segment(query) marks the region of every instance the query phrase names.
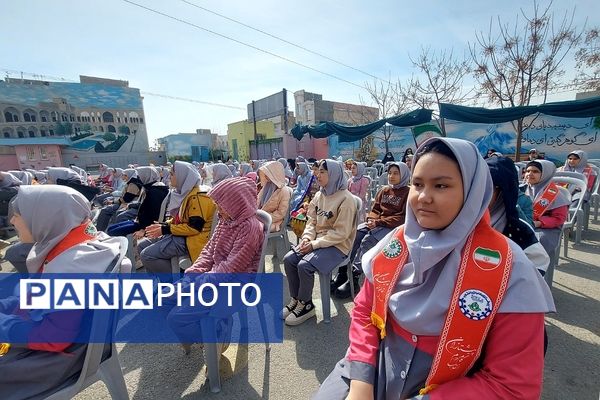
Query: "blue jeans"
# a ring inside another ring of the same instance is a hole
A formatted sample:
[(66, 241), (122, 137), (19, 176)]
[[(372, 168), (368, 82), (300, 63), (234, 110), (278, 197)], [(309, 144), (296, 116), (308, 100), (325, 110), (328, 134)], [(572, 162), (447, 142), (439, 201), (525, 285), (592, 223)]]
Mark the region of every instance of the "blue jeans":
[(118, 223), (109, 226), (107, 230), (107, 234), (111, 236), (126, 236), (135, 232), (143, 228), (138, 222), (129, 220)]

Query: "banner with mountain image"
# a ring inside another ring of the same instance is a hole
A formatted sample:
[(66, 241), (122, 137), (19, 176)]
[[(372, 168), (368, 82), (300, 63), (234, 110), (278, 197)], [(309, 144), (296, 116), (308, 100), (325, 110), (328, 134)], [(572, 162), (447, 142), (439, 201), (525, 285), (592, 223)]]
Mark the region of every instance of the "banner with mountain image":
[[(524, 125), (529, 127), (523, 132), (521, 147), (522, 159), (532, 149), (536, 149), (538, 153), (544, 154), (545, 158), (559, 164), (563, 164), (568, 154), (575, 150), (582, 150), (587, 153), (589, 159), (600, 158), (600, 116), (580, 118), (567, 118), (538, 114), (524, 118)], [(462, 122), (446, 119), (445, 126), (447, 136), (464, 139), (474, 142), (483, 156), (490, 149), (512, 157), (516, 150), (516, 135), (515, 130), (511, 122), (507, 122), (491, 124)]]

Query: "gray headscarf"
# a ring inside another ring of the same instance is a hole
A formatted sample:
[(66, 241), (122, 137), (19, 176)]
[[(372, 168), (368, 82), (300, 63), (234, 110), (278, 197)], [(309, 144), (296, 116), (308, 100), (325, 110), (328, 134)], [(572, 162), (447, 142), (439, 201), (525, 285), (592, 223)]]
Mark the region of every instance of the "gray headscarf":
[(180, 161), (175, 161), (173, 168), (175, 174), (176, 186), (171, 192), (168, 208), (170, 210), (178, 210), (184, 199), (193, 188), (199, 186), (200, 182), (200, 175), (196, 167), (188, 162)]
[(352, 180), (356, 182), (357, 181), (359, 181), (364, 176), (366, 169), (366, 163), (362, 162), (356, 162), (357, 170), (357, 172), (356, 176), (352, 176)]
[[(397, 166), (400, 172), (401, 178), (399, 184), (395, 185), (390, 185), (394, 189), (398, 189), (400, 188), (408, 185), (410, 181), (411, 175), (410, 170), (406, 164), (402, 162), (393, 162), (388, 165), (387, 168), (388, 172), (391, 166)], [(389, 171), (388, 173), (388, 180), (389, 178)]]
[(151, 184), (160, 180), (160, 176), (158, 170), (154, 167), (146, 166), (136, 168), (137, 175), (143, 185)]
[[(35, 243), (30, 251), (26, 261), (29, 273), (35, 273), (39, 271), (49, 252), (73, 229), (79, 226), (86, 220), (91, 218), (90, 204), (84, 196), (70, 187), (58, 185), (36, 185), (21, 187), (13, 205), (13, 210), (23, 218), (32, 234)], [(44, 203), (44, 207), (38, 206)], [(48, 210), (53, 210), (49, 214)]]
[(33, 175), (29, 172), (25, 171), (13, 170), (12, 170), (8, 172), (10, 173), (18, 179), (20, 180), (22, 185), (29, 185), (32, 183)]
[(306, 176), (309, 172), (310, 171), (307, 163), (301, 161), (296, 163), (296, 171), (298, 176)]
[(127, 175), (128, 180), (129, 180), (138, 176), (135, 168), (128, 168), (123, 170), (123, 174), (126, 175)]
[[(462, 177), (464, 192), (463, 197), (464, 203), (459, 213), (452, 223), (442, 230), (428, 230), (419, 225), (409, 204), (406, 211), (406, 222), (404, 226), (404, 236), (409, 252), (409, 257), (401, 273), (394, 291), (389, 300), (389, 311), (398, 324), (414, 334), (436, 336), (440, 334), (448, 309), (462, 257), (461, 253), (468, 237), (484, 215), (491, 199), (493, 185), (488, 167), (473, 143), (459, 139), (447, 138), (430, 138), (421, 145), (426, 146), (438, 140), (445, 142), (457, 158)], [(513, 265), (507, 293), (498, 312), (540, 312), (555, 311), (552, 297), (547, 285), (520, 248), (510, 240), (509, 242), (513, 255)], [(368, 280), (373, 281), (371, 260), (388, 242), (396, 230), (394, 230), (363, 256), (363, 267)], [(414, 165), (418, 163), (419, 156), (415, 156)]]
[(87, 180), (88, 176), (87, 172), (83, 169), (77, 166), (74, 165), (70, 167), (70, 168), (80, 175), (82, 179), (82, 183), (87, 184)]
[(113, 189), (117, 189), (119, 186), (119, 181), (122, 181), (123, 175), (123, 169), (119, 168), (114, 168), (114, 173), (112, 177), (112, 182), (111, 186)]
[[(532, 200), (534, 202), (539, 198), (550, 183), (556, 172), (556, 167), (554, 163), (548, 160), (538, 159), (528, 163), (527, 165), (534, 164), (537, 169), (537, 165), (541, 166), (541, 177), (539, 182), (534, 185), (527, 185), (525, 192)], [(547, 209), (550, 210), (566, 205), (571, 205), (570, 195), (566, 194), (564, 190), (559, 190), (559, 193), (553, 202), (549, 205)]]
[(249, 163), (241, 163), (240, 168), (240, 176), (244, 176), (249, 173), (254, 171), (253, 170)]
[(213, 187), (221, 181), (225, 179), (233, 177), (232, 176), (232, 174), (230, 170), (226, 165), (221, 163), (217, 163), (217, 164), (212, 165), (212, 183)]
[(325, 187), (321, 187), (320, 191), (325, 195), (331, 195), (335, 193), (340, 190), (346, 190), (348, 186), (347, 185), (347, 179), (344, 173), (344, 167), (342, 163), (331, 159), (324, 160), (327, 167), (328, 174), (329, 178), (327, 185)]
[(19, 179), (11, 173), (7, 172), (0, 171), (0, 175), (2, 175), (2, 180), (0, 180), (0, 188), (5, 188), (9, 187), (20, 186), (22, 183), (20, 179)]
[(237, 176), (238, 171), (237, 170), (234, 164), (227, 164), (227, 166), (231, 173), (233, 177)]
[(290, 167), (286, 159), (284, 158), (280, 158), (276, 160), (280, 163), (281, 163), (284, 168), (284, 172), (286, 177), (291, 177), (293, 176), (293, 172), (292, 172)]
[(48, 169), (47, 175), (47, 179), (52, 183), (56, 184), (58, 179), (65, 180), (76, 180), (81, 181), (81, 176), (70, 168), (62, 167), (52, 167)]
[[(583, 174), (584, 169), (587, 165), (588, 157), (586, 152), (581, 150), (576, 150), (569, 153), (565, 162), (563, 169), (565, 171), (578, 172)], [(568, 156), (570, 156), (571, 155), (576, 155), (580, 160), (579, 164), (574, 168), (569, 166), (568, 161)]]

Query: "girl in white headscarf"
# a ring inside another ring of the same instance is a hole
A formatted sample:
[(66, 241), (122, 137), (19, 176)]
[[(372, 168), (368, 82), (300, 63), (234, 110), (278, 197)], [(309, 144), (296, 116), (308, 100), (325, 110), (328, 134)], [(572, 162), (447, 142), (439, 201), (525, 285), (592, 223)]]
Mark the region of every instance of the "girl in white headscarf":
[(223, 180), (229, 178), (233, 177), (231, 172), (227, 165), (222, 163), (218, 163), (211, 166), (210, 165), (211, 180), (211, 184), (213, 187)]
[[(22, 186), (14, 201), (12, 222), (17, 230), (21, 241), (33, 245), (27, 259), (27, 268), (30, 273), (40, 274), (39, 278), (47, 278), (46, 274), (65, 273), (102, 273), (114, 270), (130, 271), (131, 264), (124, 256), (127, 249), (127, 240), (118, 238), (109, 238), (102, 233), (98, 233), (91, 222), (90, 204), (83, 195), (69, 187), (53, 185)], [(0, 358), (0, 392), (3, 400), (12, 400), (45, 398), (78, 374), (81, 370), (87, 347), (84, 343), (73, 343), (79, 334), (83, 314), (76, 310), (40, 312), (40, 310), (19, 310), (19, 298), (10, 297), (0, 301), (0, 342), (10, 343), (10, 346), (3, 346), (5, 353)]]
[(30, 172), (26, 171), (14, 170), (9, 171), (9, 172), (20, 180), (22, 185), (30, 185), (32, 184), (33, 176)]
[(288, 304), (282, 309), (282, 317), (287, 325), (298, 325), (315, 316), (315, 307), (312, 301), (312, 295), (315, 272), (328, 274), (350, 253), (356, 230), (355, 219), (356, 211), (356, 204), (353, 196), (347, 189), (347, 180), (343, 170), (343, 163), (328, 159), (320, 161), (317, 179), (321, 187), (311, 202), (307, 214), (308, 220), (299, 244), (284, 257), (284, 264), (291, 298)]
[[(388, 165), (388, 184), (379, 190), (375, 197), (373, 205), (364, 222), (358, 225), (350, 259), (353, 264), (353, 271), (354, 287), (358, 288), (358, 278), (362, 272), (361, 256), (374, 246), (393, 229), (403, 224), (405, 220), (407, 199), (409, 190), (408, 184), (410, 180), (410, 171), (404, 162), (393, 162)], [(339, 268), (337, 276), (331, 283), (331, 289), (336, 298), (344, 299), (351, 296), (351, 289), (346, 266)]]
[(138, 243), (142, 263), (147, 270), (152, 273), (171, 273), (171, 258), (177, 256), (189, 256), (191, 260), (197, 259), (204, 246), (208, 241), (216, 206), (207, 194), (199, 191), (200, 176), (196, 167), (189, 163), (181, 161), (175, 161), (171, 174), (171, 185), (173, 189), (171, 193), (168, 208), (171, 218), (163, 223), (155, 223), (145, 228), (145, 234), (146, 238)]
[(284, 174), (284, 170), (280, 163), (274, 161), (266, 163), (259, 168), (259, 177), (262, 188), (258, 194), (257, 200), (258, 208), (270, 214), (272, 219), (271, 232), (275, 232), (287, 228), (281, 226), (284, 221), (290, 205), (290, 200), (292, 189), (286, 185), (286, 179)]
[(563, 171), (572, 172), (576, 172), (580, 173), (584, 175), (587, 181), (587, 186), (586, 201), (588, 201), (597, 178), (597, 175), (594, 169), (588, 165), (588, 157), (586, 152), (581, 150), (576, 150), (568, 154), (565, 164), (561, 169)]
[(527, 183), (525, 194), (531, 198), (533, 202), (533, 214), (534, 226), (539, 237), (540, 242), (546, 251), (550, 258), (550, 269), (554, 266), (557, 261), (557, 255), (562, 230), (562, 226), (568, 218), (571, 200), (568, 190), (551, 182), (556, 170), (554, 163), (550, 161), (538, 159), (530, 162), (526, 165), (525, 180)]
[(391, 232), (363, 257), (363, 268), (367, 279), (355, 301), (349, 335), (349, 350), (320, 388), (315, 399), (406, 399), (421, 395), (420, 399), (509, 399), (539, 399), (542, 385), (544, 313), (556, 310), (549, 289), (520, 247), (489, 226), (488, 206), (494, 189), (489, 171), (475, 144), (458, 139), (432, 138), (423, 143), (415, 156), (405, 224)]
[(359, 216), (359, 221), (364, 221), (365, 217), (365, 207), (367, 203), (366, 196), (368, 190), (371, 182), (371, 178), (365, 175), (366, 169), (366, 163), (360, 162), (352, 161), (351, 171), (352, 177), (348, 181), (348, 190), (354, 195), (359, 197), (362, 201), (363, 207), (360, 211)]

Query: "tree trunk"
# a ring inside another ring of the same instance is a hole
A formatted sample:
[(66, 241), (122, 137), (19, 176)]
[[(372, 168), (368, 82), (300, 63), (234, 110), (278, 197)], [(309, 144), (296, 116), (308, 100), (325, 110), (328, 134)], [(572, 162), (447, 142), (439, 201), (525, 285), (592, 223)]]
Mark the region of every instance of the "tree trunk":
[(520, 161), (521, 151), (522, 133), (523, 129), (523, 118), (519, 119), (517, 123), (516, 136), (516, 145), (515, 158), (515, 162), (519, 162)]

